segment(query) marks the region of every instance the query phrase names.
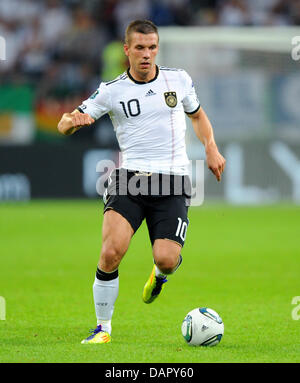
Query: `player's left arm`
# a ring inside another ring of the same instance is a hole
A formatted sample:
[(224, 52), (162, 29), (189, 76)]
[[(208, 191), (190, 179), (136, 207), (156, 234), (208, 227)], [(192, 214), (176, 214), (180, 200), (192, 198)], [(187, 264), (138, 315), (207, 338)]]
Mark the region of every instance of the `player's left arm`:
[(191, 120), (193, 128), (196, 134), (199, 139), (203, 144), (205, 148), (207, 164), (208, 168), (212, 171), (218, 181), (220, 181), (223, 172), (224, 172), (226, 160), (220, 153), (217, 146), (215, 141), (213, 129), (211, 124), (205, 112), (201, 106), (195, 113), (191, 114), (187, 113)]

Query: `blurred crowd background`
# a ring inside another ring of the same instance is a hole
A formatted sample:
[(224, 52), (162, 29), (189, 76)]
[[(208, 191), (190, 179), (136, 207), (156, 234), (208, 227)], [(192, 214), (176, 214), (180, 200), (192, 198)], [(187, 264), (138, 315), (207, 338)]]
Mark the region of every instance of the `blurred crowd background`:
[(7, 57), (0, 65), (1, 86), (6, 83), (31, 84), (35, 89), (35, 98), (40, 101), (53, 96), (57, 99), (68, 94), (68, 104), (76, 104), (75, 99), (91, 92), (98, 86), (100, 80), (110, 80), (123, 71), (127, 64), (120, 45), (122, 41), (126, 25), (133, 19), (150, 19), (159, 26), (189, 26), (193, 25), (208, 26), (216, 25), (233, 26), (300, 25), (300, 0), (134, 0), (1, 0), (0, 5), (0, 36), (5, 36), (7, 48)]
[[(129, 22), (135, 19), (150, 19), (163, 30), (169, 29), (169, 37), (176, 36), (160, 46), (165, 55), (159, 64), (185, 68), (192, 75), (200, 100), (214, 125), (218, 141), (227, 143), (239, 138), (239, 147), (228, 146), (228, 155), (234, 165), (252, 162), (251, 172), (247, 171), (247, 183), (255, 181), (260, 187), (239, 188), (245, 177), (241, 169), (228, 166), (228, 189), (225, 182), (221, 198), (234, 201), (270, 201), (288, 197), (300, 202), (300, 186), (293, 189), (289, 184), (290, 180), (274, 167), (272, 175), (278, 178), (278, 187), (273, 188), (272, 180), (257, 172), (261, 161), (267, 164), (274, 162), (268, 144), (274, 138), (299, 146), (300, 112), (299, 104), (300, 86), (299, 62), (291, 58), (291, 36), (300, 34), (300, 0), (12, 0), (0, 0), (0, 50), (5, 40), (5, 60), (0, 56), (0, 200), (28, 198), (26, 196), (62, 196), (62, 190), (40, 177), (40, 159), (44, 159), (47, 169), (52, 164), (52, 177), (58, 177), (58, 164), (68, 157), (71, 164), (76, 162), (83, 170), (78, 177), (76, 187), (72, 183), (77, 175), (75, 169), (70, 178), (70, 189), (63, 192), (65, 196), (95, 195), (96, 172), (93, 167), (99, 157), (112, 159), (119, 148), (108, 115), (97, 121), (92, 128), (84, 128), (67, 139), (57, 132), (57, 124), (63, 113), (72, 111), (94, 92), (100, 82), (112, 80), (129, 66), (123, 51), (124, 31)], [(227, 46), (208, 40), (199, 44), (203, 29), (215, 30), (210, 37), (225, 37)], [(277, 162), (294, 159), (288, 149), (277, 146), (273, 153), (283, 156)], [(192, 150), (196, 140), (189, 134), (189, 150), (192, 157), (199, 158), (199, 145)], [(284, 41), (285, 48), (280, 47), (281, 30), (295, 28)], [(71, 167), (67, 163), (60, 170), (61, 183)], [(229, 44), (236, 42), (238, 37), (244, 37), (238, 48)], [(211, 196), (216, 188), (208, 182), (206, 185)], [(97, 148), (103, 151), (85, 153), (85, 148)], [(195, 37), (188, 27), (199, 27)], [(224, 29), (237, 31), (232, 35), (224, 34)], [(265, 155), (261, 158), (256, 154), (259, 150)], [(268, 26), (275, 28), (264, 34)], [(273, 30), (277, 32), (272, 42)], [(261, 148), (254, 141), (260, 140)], [(229, 177), (231, 168), (233, 179)]]

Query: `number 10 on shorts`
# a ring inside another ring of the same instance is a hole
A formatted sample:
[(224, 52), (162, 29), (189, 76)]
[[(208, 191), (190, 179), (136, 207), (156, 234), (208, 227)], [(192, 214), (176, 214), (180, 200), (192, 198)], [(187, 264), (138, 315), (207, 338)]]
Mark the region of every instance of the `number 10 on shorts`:
[(178, 224), (175, 236), (178, 237), (180, 237), (183, 242), (185, 241), (187, 228), (188, 224), (188, 223), (184, 221), (179, 217), (178, 218)]

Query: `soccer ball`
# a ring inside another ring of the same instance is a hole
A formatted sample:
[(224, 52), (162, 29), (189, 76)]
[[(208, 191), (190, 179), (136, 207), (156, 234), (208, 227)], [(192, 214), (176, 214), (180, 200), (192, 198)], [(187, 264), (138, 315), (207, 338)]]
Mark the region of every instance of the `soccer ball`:
[(183, 320), (181, 328), (182, 334), (185, 340), (189, 345), (206, 346), (215, 346), (220, 342), (222, 337), (224, 333), (224, 325), (222, 320), (218, 313), (213, 310), (209, 308), (196, 308), (189, 312)]

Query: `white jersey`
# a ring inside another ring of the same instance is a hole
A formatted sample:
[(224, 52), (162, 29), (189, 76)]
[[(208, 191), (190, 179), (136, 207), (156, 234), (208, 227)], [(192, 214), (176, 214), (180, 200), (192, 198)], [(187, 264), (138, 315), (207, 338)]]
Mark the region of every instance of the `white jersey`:
[(114, 127), (122, 155), (122, 168), (147, 172), (171, 173), (182, 175), (188, 174), (188, 165), (189, 161), (186, 153), (185, 136), (186, 127), (185, 112), (191, 114), (196, 112), (200, 106), (191, 78), (184, 70), (157, 66), (155, 78), (147, 83), (134, 80), (128, 70), (111, 82), (102, 82), (94, 94), (79, 106), (78, 110), (88, 114), (96, 120), (108, 112)]

